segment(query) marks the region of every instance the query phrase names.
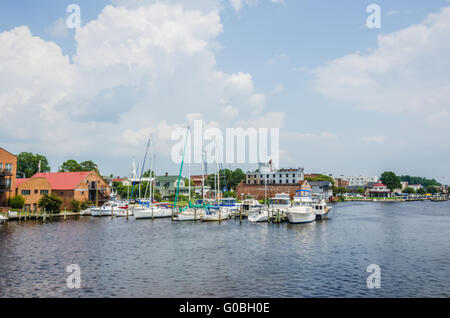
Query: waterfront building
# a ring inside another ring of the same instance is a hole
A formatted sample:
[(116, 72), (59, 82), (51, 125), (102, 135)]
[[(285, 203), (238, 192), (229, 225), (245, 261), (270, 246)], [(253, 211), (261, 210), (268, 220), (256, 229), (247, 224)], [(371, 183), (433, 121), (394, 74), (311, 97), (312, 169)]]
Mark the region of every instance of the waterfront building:
[(368, 184), (372, 182), (377, 183), (380, 181), (379, 177), (375, 176), (340, 176), (338, 178), (348, 182), (348, 186), (358, 186), (362, 188), (366, 187)]
[(17, 157), (4, 149), (0, 147), (0, 208), (9, 206), (9, 200), (14, 194), (15, 185), (16, 181), (17, 167)]
[(387, 186), (382, 183), (376, 183), (369, 191), (370, 197), (373, 198), (387, 198), (391, 196), (391, 192), (389, 188), (387, 188)]
[(257, 200), (264, 200), (266, 192), (268, 197), (274, 197), (276, 194), (283, 193), (289, 194), (292, 200), (295, 196), (297, 190), (312, 190), (310, 184), (303, 178), (305, 177), (303, 168), (278, 169), (274, 169), (271, 162), (267, 163), (260, 163), (257, 171), (246, 173), (246, 179), (237, 186), (236, 193), (239, 199), (243, 197), (251, 196)]
[(267, 181), (267, 184), (276, 185), (283, 185), (290, 184), (295, 185), (304, 180), (305, 177), (304, 172), (304, 168), (276, 169), (274, 169), (272, 163), (267, 164), (265, 163), (260, 163), (259, 167), (256, 171), (247, 173), (245, 183), (247, 185), (264, 185)]
[(335, 186), (338, 187), (348, 188), (350, 185), (349, 181), (345, 180), (341, 178), (334, 178), (335, 182)]
[(25, 209), (34, 211), (39, 210), (38, 203), (42, 196), (54, 194), (61, 198), (63, 202), (61, 208), (71, 210), (73, 200), (80, 202), (90, 201), (94, 203), (98, 202), (101, 205), (110, 199), (111, 188), (95, 170), (90, 172), (76, 172), (38, 173), (28, 179), (19, 179), (15, 191), (16, 195), (22, 195), (25, 199)]
[(193, 183), (195, 187), (202, 187), (204, 181), (206, 182), (208, 175), (193, 175), (192, 177), (191, 175), (191, 180)]
[(409, 185), (407, 186), (413, 189), (417, 192), (419, 189), (423, 189), (423, 186), (419, 184), (415, 184), (413, 185)]
[(311, 186), (313, 196), (314, 195), (322, 196), (324, 197), (326, 201), (330, 202), (333, 196), (333, 186), (332, 182), (328, 181), (309, 181), (309, 185)]

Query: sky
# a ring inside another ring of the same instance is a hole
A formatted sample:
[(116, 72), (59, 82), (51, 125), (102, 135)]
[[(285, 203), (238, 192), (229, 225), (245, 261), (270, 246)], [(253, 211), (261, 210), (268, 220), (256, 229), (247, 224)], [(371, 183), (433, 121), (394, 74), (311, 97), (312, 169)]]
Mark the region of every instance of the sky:
[[(450, 147), (447, 141), (450, 131), (450, 2), (445, 0), (416, 1), (304, 0), (93, 0), (49, 1), (16, 0), (0, 3), (0, 145), (12, 153), (31, 152), (46, 155), (54, 172), (67, 159), (96, 161), (104, 175), (129, 175), (133, 158), (138, 162), (143, 160), (147, 139), (152, 134), (156, 158), (155, 167), (158, 173), (177, 174), (179, 167), (169, 158), (175, 142), (170, 139), (174, 129), (187, 126), (195, 120), (203, 120), (205, 127), (226, 128), (280, 128), (280, 166), (285, 167), (304, 167), (307, 172), (324, 172), (336, 175), (379, 175), (384, 171), (435, 178), (445, 184), (450, 176)], [(381, 12), (380, 28), (368, 28), (366, 22), (369, 15), (366, 8), (373, 3), (379, 5)], [(80, 7), (81, 28), (69, 29), (66, 22), (72, 13), (66, 10), (71, 3)], [(255, 169), (256, 165), (243, 165), (244, 170)], [(193, 173), (200, 172), (200, 167), (193, 165)]]

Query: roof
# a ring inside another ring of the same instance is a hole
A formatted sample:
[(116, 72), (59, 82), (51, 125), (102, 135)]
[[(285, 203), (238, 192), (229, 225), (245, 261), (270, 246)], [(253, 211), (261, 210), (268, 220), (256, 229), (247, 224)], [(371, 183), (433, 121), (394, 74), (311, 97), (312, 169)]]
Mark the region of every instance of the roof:
[(50, 185), (53, 190), (72, 190), (76, 188), (91, 172), (60, 172), (56, 173), (39, 173), (35, 174), (32, 178), (46, 178)]
[(19, 179), (20, 178), (16, 179), (15, 186), (18, 187), (25, 182), (29, 180), (29, 178), (25, 178)]
[(1, 147), (0, 146), (0, 150), (1, 150), (7, 153), (12, 156), (17, 158), (17, 156), (8, 151)]
[(386, 185), (382, 183), (377, 183), (373, 186), (376, 187), (386, 187)]
[(317, 186), (321, 187), (332, 186), (332, 182), (328, 181), (309, 181), (309, 184), (313, 187)]

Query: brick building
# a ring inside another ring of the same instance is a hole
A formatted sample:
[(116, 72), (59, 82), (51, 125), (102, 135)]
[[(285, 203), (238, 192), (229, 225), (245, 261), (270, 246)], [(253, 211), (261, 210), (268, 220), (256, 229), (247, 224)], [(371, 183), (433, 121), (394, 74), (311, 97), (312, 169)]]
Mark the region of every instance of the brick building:
[[(268, 198), (275, 197), (276, 194), (285, 193), (290, 195), (291, 199), (295, 198), (296, 191), (301, 190), (312, 190), (310, 184), (305, 180), (301, 180), (294, 184), (267, 184), (267, 194)], [(239, 199), (247, 197), (248, 195), (252, 196), (255, 200), (264, 200), (265, 196), (265, 184), (248, 184), (244, 181), (237, 186), (236, 193)]]
[(53, 173), (38, 173), (28, 179), (19, 179), (16, 189), (16, 194), (21, 195), (25, 198), (25, 209), (30, 210), (38, 210), (38, 203), (41, 197), (45, 194), (54, 194), (60, 197), (63, 201), (62, 209), (71, 209), (73, 200), (81, 202), (90, 201), (95, 203), (98, 197), (99, 205), (101, 205), (109, 199), (111, 190), (108, 184), (95, 171), (89, 172)]
[(0, 207), (4, 207), (8, 206), (9, 199), (14, 196), (14, 192), (16, 180), (17, 168), (17, 157), (4, 149), (0, 147)]

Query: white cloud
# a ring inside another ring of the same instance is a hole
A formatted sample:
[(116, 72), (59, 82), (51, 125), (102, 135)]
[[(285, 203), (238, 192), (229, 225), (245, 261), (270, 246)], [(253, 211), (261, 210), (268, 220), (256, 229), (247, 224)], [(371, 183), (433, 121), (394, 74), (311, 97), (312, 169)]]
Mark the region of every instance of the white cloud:
[(316, 77), (315, 86), (318, 91), (329, 99), (351, 102), (363, 109), (391, 113), (400, 113), (422, 117), (430, 121), (435, 121), (437, 113), (447, 114), (450, 109), (450, 43), (449, 39), (450, 29), (450, 6), (435, 14), (430, 14), (423, 23), (411, 26), (396, 32), (380, 36), (378, 40), (378, 48), (366, 54), (356, 53), (339, 58), (313, 71)]
[(244, 118), (257, 109), (265, 106), (265, 94), (256, 92), (251, 74), (240, 72), (231, 75), (217, 70), (215, 58), (215, 41), (223, 29), (218, 11), (189, 10), (180, 5), (162, 4), (154, 4), (145, 6), (106, 6), (97, 18), (76, 31), (75, 38), (77, 50), (71, 61), (56, 44), (32, 35), (29, 29), (24, 26), (0, 33), (0, 135), (11, 142), (35, 145), (41, 145), (40, 150), (50, 156), (54, 155), (71, 156), (78, 153), (112, 153), (129, 156), (139, 153), (150, 133), (154, 133), (161, 150), (168, 150), (170, 130), (197, 118), (203, 118), (211, 126), (220, 126), (215, 120), (223, 111), (231, 116)]
[(280, 83), (277, 84), (276, 83), (272, 91), (273, 94), (277, 94), (281, 93), (285, 90), (283, 85)]
[(381, 144), (385, 144), (387, 140), (387, 137), (385, 136), (366, 136), (362, 137), (362, 139), (365, 143), (371, 144), (369, 143)]
[(52, 25), (48, 30), (51, 36), (55, 38), (66, 38), (68, 35), (69, 34), (66, 22), (67, 21), (63, 18), (58, 18)]

